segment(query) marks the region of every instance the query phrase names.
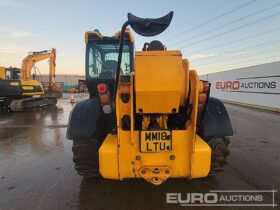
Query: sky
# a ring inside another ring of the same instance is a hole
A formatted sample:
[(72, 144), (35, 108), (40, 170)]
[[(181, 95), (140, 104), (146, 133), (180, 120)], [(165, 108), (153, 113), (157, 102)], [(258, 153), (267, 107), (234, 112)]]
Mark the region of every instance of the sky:
[[(46, 1), (30, 0), (0, 0), (0, 66), (10, 67), (8, 66), (20, 67), (22, 59), (31, 51), (50, 49), (54, 47), (57, 51), (57, 66), (56, 70), (58, 74), (75, 74), (84, 75), (85, 51), (84, 35), (86, 31), (97, 29), (103, 34), (109, 36), (115, 34), (126, 20), (128, 11), (140, 17), (148, 17), (155, 18), (163, 16), (170, 11), (174, 11), (173, 19), (168, 29), (157, 37), (147, 38), (134, 34), (136, 41), (136, 49), (141, 51), (144, 41), (159, 40), (171, 50), (181, 50), (184, 58), (189, 58), (191, 69), (196, 69), (199, 74), (203, 74), (276, 61), (280, 60), (280, 0), (179, 0), (175, 1), (165, 0), (158, 1), (144, 0), (139, 1), (127, 0), (111, 1), (79, 0), (50, 0)], [(46, 60), (35, 65), (40, 69), (41, 74), (48, 73), (48, 64)]]

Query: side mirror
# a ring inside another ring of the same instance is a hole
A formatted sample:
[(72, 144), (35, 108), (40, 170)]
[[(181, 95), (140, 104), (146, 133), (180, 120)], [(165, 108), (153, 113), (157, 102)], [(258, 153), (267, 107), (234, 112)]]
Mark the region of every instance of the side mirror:
[(128, 20), (129, 24), (134, 31), (138, 34), (144, 36), (150, 37), (151, 36), (155, 36), (163, 32), (168, 27), (172, 20), (173, 16), (173, 10), (166, 15), (160, 18), (155, 19), (147, 18), (141, 18), (134, 15), (130, 13), (128, 13)]

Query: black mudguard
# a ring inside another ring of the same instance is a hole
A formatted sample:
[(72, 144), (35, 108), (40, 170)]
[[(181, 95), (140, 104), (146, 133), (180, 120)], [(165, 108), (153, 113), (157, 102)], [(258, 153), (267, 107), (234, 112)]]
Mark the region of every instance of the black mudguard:
[(67, 129), (67, 138), (70, 139), (86, 139), (92, 137), (95, 133), (97, 126), (99, 120), (102, 114), (101, 106), (100, 105), (98, 99), (94, 98), (91, 98), (78, 102), (73, 109), (70, 114), (69, 121)]
[(230, 119), (226, 109), (223, 103), (223, 102), (218, 99), (211, 97), (209, 97), (206, 110), (205, 111), (204, 115), (200, 122), (198, 122), (198, 132), (200, 136), (205, 138), (210, 137), (216, 137), (231, 136), (233, 135), (233, 131)]

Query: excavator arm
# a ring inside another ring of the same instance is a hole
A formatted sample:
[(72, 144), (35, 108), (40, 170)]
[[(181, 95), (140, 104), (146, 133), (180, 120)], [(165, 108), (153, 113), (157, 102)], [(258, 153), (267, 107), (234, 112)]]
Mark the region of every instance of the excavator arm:
[(37, 52), (33, 52), (25, 58), (23, 59), (22, 64), (22, 74), (21, 79), (23, 80), (27, 80), (31, 79), (31, 72), (34, 65), (36, 63), (49, 58), (50, 59), (49, 76), (49, 84), (50, 86), (54, 85), (55, 81), (55, 75), (56, 57), (56, 50), (57, 49), (53, 48), (50, 50), (41, 51)]

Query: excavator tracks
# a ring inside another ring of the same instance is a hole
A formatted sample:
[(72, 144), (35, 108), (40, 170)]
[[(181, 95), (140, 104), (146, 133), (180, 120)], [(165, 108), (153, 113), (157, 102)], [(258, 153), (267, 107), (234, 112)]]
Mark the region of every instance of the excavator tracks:
[(50, 105), (56, 105), (57, 101), (58, 100), (54, 97), (36, 97), (38, 98), (33, 97), (32, 98), (28, 98), (15, 100), (11, 101), (10, 106), (10, 110), (13, 111), (17, 112), (20, 111), (27, 111), (35, 108), (42, 107)]

